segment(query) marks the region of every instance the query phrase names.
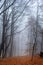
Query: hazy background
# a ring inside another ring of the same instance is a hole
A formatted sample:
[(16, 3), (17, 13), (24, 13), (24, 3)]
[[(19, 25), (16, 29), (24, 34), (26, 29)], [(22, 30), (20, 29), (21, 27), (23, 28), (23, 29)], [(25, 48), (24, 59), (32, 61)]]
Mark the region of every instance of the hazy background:
[[(33, 36), (33, 30), (32, 30), (32, 27), (34, 25), (34, 27), (36, 26), (35, 24), (37, 20), (37, 16), (38, 16), (38, 24), (39, 25), (37, 29), (39, 32), (37, 32), (37, 46), (36, 46), (37, 49), (36, 49), (37, 51), (36, 52), (37, 54), (40, 54), (40, 51), (41, 51), (42, 35), (40, 32), (41, 32), (41, 30), (43, 30), (43, 0), (39, 0), (37, 1), (37, 0), (30, 0), (30, 2), (28, 3), (27, 2), (29, 1), (29, 0), (16, 0), (16, 2), (14, 3), (13, 7), (14, 7), (14, 14), (16, 12), (15, 16), (14, 16), (14, 21), (16, 20), (16, 22), (14, 23), (14, 29), (16, 29), (14, 32), (14, 35), (13, 35), (13, 44), (12, 45), (13, 46), (13, 51), (11, 52), (12, 53), (12, 56), (23, 56), (23, 55), (29, 55), (30, 54), (30, 51), (29, 50), (30, 48), (32, 48), (33, 45), (34, 44), (34, 36)], [(0, 45), (2, 41), (2, 31), (3, 31), (3, 17), (1, 16), (4, 14), (0, 15)], [(9, 56), (10, 55), (10, 51), (12, 51), (10, 50), (10, 46), (8, 47), (8, 49), (7, 49), (7, 56)], [(9, 8), (8, 13), (9, 14), (12, 11), (12, 7)], [(13, 0), (11, 1), (11, 0), (6, 0), (10, 4), (11, 4)], [(0, 7), (4, 1), (4, 0), (0, 1)], [(8, 25), (8, 27), (10, 24), (11, 23), (11, 18)], [(10, 31), (10, 28), (9, 27), (8, 34), (10, 34), (9, 30)], [(20, 17), (17, 20), (16, 19), (20, 15)], [(25, 4), (26, 4), (26, 6), (25, 9), (24, 9)], [(3, 10), (3, 8), (0, 11), (1, 12)], [(38, 10), (38, 14), (37, 14), (37, 10)], [(23, 9), (25, 10), (22, 12)], [(16, 29), (16, 27), (18, 28)], [(39, 2), (37, 3), (37, 2)], [(37, 8), (37, 7), (39, 7)], [(36, 34), (34, 33), (34, 34)], [(27, 3), (27, 4), (26, 3)], [(17, 12), (16, 11), (17, 11)], [(21, 13), (22, 12), (22, 13)], [(20, 14), (21, 14), (21, 15)], [(8, 40), (9, 41), (9, 40)], [(43, 51), (43, 50), (42, 51)]]

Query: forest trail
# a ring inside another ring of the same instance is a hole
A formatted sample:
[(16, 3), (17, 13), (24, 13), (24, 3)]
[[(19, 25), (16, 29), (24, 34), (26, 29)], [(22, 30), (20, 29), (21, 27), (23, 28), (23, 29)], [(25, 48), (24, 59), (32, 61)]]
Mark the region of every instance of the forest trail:
[(0, 65), (43, 65), (43, 58), (42, 58), (39, 56), (34, 56), (32, 61), (31, 62), (31, 57), (27, 56), (23, 56), (19, 57), (15, 57), (11, 58), (0, 59)]

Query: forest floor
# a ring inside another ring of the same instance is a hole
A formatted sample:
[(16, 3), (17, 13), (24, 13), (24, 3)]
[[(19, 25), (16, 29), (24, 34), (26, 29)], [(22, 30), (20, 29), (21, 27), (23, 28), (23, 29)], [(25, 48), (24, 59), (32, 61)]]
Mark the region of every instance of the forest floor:
[(26, 56), (20, 56), (22, 57), (18, 57), (8, 58), (0, 59), (0, 65), (43, 65), (43, 58), (42, 58), (39, 56), (34, 56), (32, 61), (31, 58), (32, 57)]

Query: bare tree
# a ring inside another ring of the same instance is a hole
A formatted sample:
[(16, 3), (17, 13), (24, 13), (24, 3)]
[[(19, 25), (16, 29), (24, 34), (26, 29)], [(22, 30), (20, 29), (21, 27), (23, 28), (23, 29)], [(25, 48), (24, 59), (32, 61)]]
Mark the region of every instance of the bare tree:
[[(15, 31), (19, 26), (16, 27), (14, 31), (14, 27), (14, 23), (18, 23), (16, 22), (18, 19), (23, 13), (27, 5), (30, 1), (30, 0), (26, 2), (25, 3), (23, 9), (17, 17), (15, 17), (16, 19), (14, 21), (14, 18), (15, 14), (13, 8), (10, 6), (12, 6), (16, 0), (14, 0), (12, 4), (7, 7), (6, 4), (7, 4), (6, 0), (5, 0), (1, 7), (0, 8), (0, 9), (4, 6), (3, 10), (0, 12), (0, 16), (3, 12), (3, 29), (2, 38), (1, 51), (0, 53), (2, 53), (2, 57), (6, 57), (8, 47), (9, 47), (10, 44), (11, 46), (10, 51), (11, 49), (10, 54), (11, 57), (12, 55), (12, 53), (11, 53), (13, 45), (13, 35), (21, 32), (24, 30), (26, 30), (24, 29), (28, 27), (28, 25), (23, 29), (17, 32), (15, 32)], [(10, 14), (9, 14), (8, 13), (8, 11), (10, 7), (11, 7), (12, 11)], [(8, 35), (8, 31), (10, 28), (11, 26), (11, 30), (10, 33), (12, 34)], [(11, 24), (9, 23), (10, 21), (9, 22), (10, 18), (9, 20), (10, 16), (13, 16), (11, 17), (12, 19)], [(8, 44), (7, 40), (10, 35), (10, 39)], [(8, 17), (7, 19), (8, 16), (7, 15), (9, 15), (9, 19)], [(16, 10), (16, 12), (17, 12), (17, 11)]]
[(7, 37), (6, 39), (7, 34), (7, 30), (9, 19), (7, 21), (7, 9), (9, 8), (14, 4), (15, 0), (14, 1), (12, 4), (7, 7), (6, 4), (7, 4), (6, 0), (5, 0), (1, 7), (0, 10), (2, 7), (3, 6), (4, 6), (3, 9), (4, 10), (0, 13), (2, 14), (3, 13), (3, 30), (2, 37), (2, 41), (0, 51), (0, 56), (1, 54), (3, 58), (4, 57), (6, 56), (6, 47), (7, 43), (6, 45), (7, 41)]
[(36, 20), (36, 24), (35, 35), (35, 40), (34, 38), (35, 41), (33, 47), (32, 55), (32, 59), (33, 59), (34, 53), (34, 49), (36, 53), (36, 51), (37, 41), (37, 34), (38, 22), (38, 17), (39, 5), (38, 0), (37, 2), (37, 13)]

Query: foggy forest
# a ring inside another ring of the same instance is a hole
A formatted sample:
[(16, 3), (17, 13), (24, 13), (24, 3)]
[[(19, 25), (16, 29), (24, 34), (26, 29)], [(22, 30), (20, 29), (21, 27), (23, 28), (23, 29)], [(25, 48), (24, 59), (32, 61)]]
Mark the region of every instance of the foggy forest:
[[(9, 58), (11, 58), (13, 60), (14, 57), (14, 63), (15, 63), (16, 60), (15, 60), (16, 57), (18, 59), (20, 57), (20, 59), (19, 60), (21, 59), (22, 62), (25, 61), (25, 63), (24, 64), (19, 64), (17, 63), (17, 64), (14, 64), (14, 65), (35, 65), (34, 63), (35, 63), (34, 60), (37, 61), (39, 64), (36, 64), (36, 65), (43, 65), (43, 62), (42, 61), (43, 61), (43, 0), (0, 0), (0, 60), (2, 59), (2, 61), (0, 61), (0, 63), (2, 63), (2, 64), (0, 64), (0, 65), (6, 65), (6, 64), (4, 64), (5, 61), (4, 61), (4, 58), (6, 60), (7, 59), (8, 62), (7, 63), (9, 63), (10, 61), (8, 61)], [(29, 63), (25, 64), (27, 60), (25, 61), (26, 58), (28, 59), (28, 62), (29, 62), (29, 59), (31, 57), (31, 62), (33, 62), (30, 64)], [(10, 64), (10, 65), (13, 65), (13, 64)], [(34, 59), (34, 57), (36, 58)], [(22, 58), (24, 58), (24, 60)], [(38, 62), (41, 62), (41, 63)], [(38, 58), (40, 58), (38, 59)], [(7, 58), (8, 58), (8, 59)], [(22, 61), (23, 60), (23, 61)], [(38, 60), (38, 61), (37, 61)], [(18, 61), (19, 62), (19, 61)], [(13, 62), (12, 62), (13, 63)], [(33, 64), (32, 63), (33, 63)], [(42, 64), (41, 63), (42, 63)], [(8, 64), (9, 65), (9, 64)]]

